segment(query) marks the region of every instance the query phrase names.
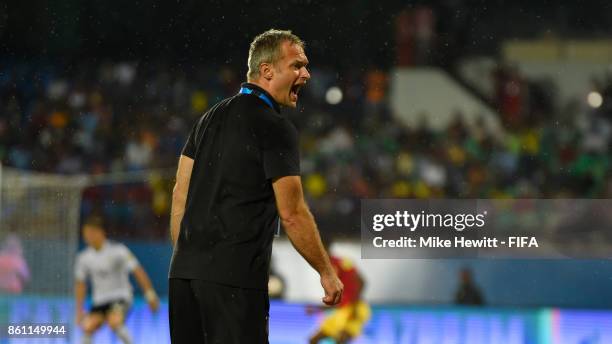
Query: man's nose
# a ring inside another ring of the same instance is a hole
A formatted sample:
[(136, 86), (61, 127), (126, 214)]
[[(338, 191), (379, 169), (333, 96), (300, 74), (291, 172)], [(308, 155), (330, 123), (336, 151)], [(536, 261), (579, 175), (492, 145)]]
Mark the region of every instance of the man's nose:
[(305, 67), (303, 67), (302, 75), (301, 77), (305, 79), (305, 81), (309, 80), (310, 78), (311, 77), (309, 72), (307, 68)]

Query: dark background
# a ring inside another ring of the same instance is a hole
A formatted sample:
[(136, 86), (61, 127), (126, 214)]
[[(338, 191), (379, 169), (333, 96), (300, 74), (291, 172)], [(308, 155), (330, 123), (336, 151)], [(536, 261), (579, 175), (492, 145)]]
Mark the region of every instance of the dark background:
[[(437, 34), (452, 41), (460, 40), (464, 54), (495, 50), (498, 42), (508, 37), (518, 38), (550, 33), (567, 37), (595, 37), (609, 35), (612, 31), (612, 4), (607, 1), (495, 1), (477, 0), (424, 1), (388, 1), (346, 0), (334, 1), (332, 7), (326, 1), (129, 1), (82, 0), (40, 1), (11, 1), (0, 5), (0, 48), (4, 58), (50, 58), (64, 61), (101, 58), (145, 60), (162, 58), (192, 63), (202, 62), (243, 66), (248, 46), (254, 35), (270, 28), (290, 29), (306, 40), (310, 57), (313, 63), (343, 70), (350, 66), (369, 66), (389, 67), (393, 62), (394, 30), (394, 17), (400, 10), (425, 4), (433, 8), (437, 15)], [(440, 62), (445, 62), (444, 50), (438, 52)]]

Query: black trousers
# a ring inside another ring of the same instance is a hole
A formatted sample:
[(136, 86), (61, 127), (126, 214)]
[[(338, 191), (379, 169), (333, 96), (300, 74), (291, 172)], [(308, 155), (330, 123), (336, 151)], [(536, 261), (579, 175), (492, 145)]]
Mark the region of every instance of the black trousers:
[(169, 283), (169, 318), (171, 343), (176, 344), (193, 344), (197, 343), (210, 344), (268, 344), (269, 297), (266, 291), (228, 286), (206, 281), (170, 278)]

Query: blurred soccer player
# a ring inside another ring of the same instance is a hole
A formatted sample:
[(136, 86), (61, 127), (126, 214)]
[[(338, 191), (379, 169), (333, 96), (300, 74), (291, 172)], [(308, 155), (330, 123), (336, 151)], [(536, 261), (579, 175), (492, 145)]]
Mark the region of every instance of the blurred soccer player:
[(481, 292), (477, 285), (474, 282), (471, 269), (467, 268), (462, 268), (459, 274), (460, 283), (455, 295), (455, 303), (463, 305), (484, 305), (485, 302)]
[(303, 42), (289, 31), (269, 30), (254, 39), (249, 49), (247, 83), (242, 84), (238, 94), (216, 104), (195, 124), (180, 157), (172, 203), (171, 232), (174, 248), (170, 271), (170, 330), (173, 343), (192, 343), (255, 344), (268, 343), (269, 299), (267, 289), (273, 237), (278, 227), (278, 215), (289, 238), (298, 251), (319, 274), (325, 294), (323, 302), (332, 305), (340, 301), (343, 288), (322, 245), (314, 219), (305, 202), (301, 186), (297, 130), (280, 110), (280, 105), (296, 107), (299, 91), (310, 78)]
[[(333, 338), (337, 344), (347, 343), (361, 334), (363, 327), (367, 322), (372, 314), (369, 306), (361, 297), (365, 284), (363, 278), (356, 268), (353, 262), (349, 259), (331, 255), (330, 259), (332, 264), (344, 286), (343, 299), (337, 307), (331, 314), (324, 319), (319, 329), (310, 339), (310, 344), (315, 344), (326, 338)], [(329, 249), (330, 242), (326, 241), (327, 248)]]
[[(123, 343), (132, 343), (131, 337), (124, 324), (126, 314), (130, 307), (133, 299), (133, 293), (129, 278), (129, 272), (133, 273), (139, 285), (144, 292), (145, 297), (152, 311), (156, 311), (159, 306), (159, 300), (146, 273), (137, 260), (125, 245), (107, 240), (102, 218), (97, 217), (91, 217), (84, 223), (82, 231), (83, 237), (88, 247), (78, 255), (75, 270), (76, 283), (75, 290), (77, 324), (84, 330), (83, 344), (91, 343), (92, 334), (106, 322)], [(88, 314), (84, 312), (83, 305), (86, 294), (86, 281), (89, 277), (92, 288), (93, 305)]]
[(20, 239), (14, 234), (9, 234), (3, 243), (0, 247), (0, 292), (7, 292), (9, 293), (18, 294), (22, 292), (24, 285), (30, 278), (30, 272), (27, 263), (24, 258)]

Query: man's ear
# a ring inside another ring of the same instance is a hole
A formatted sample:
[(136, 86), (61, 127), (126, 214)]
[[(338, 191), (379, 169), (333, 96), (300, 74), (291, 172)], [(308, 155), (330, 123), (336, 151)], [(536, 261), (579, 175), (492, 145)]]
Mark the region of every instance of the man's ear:
[(269, 63), (261, 63), (259, 68), (260, 76), (261, 76), (267, 80), (271, 80), (273, 75), (273, 68), (271, 64)]

